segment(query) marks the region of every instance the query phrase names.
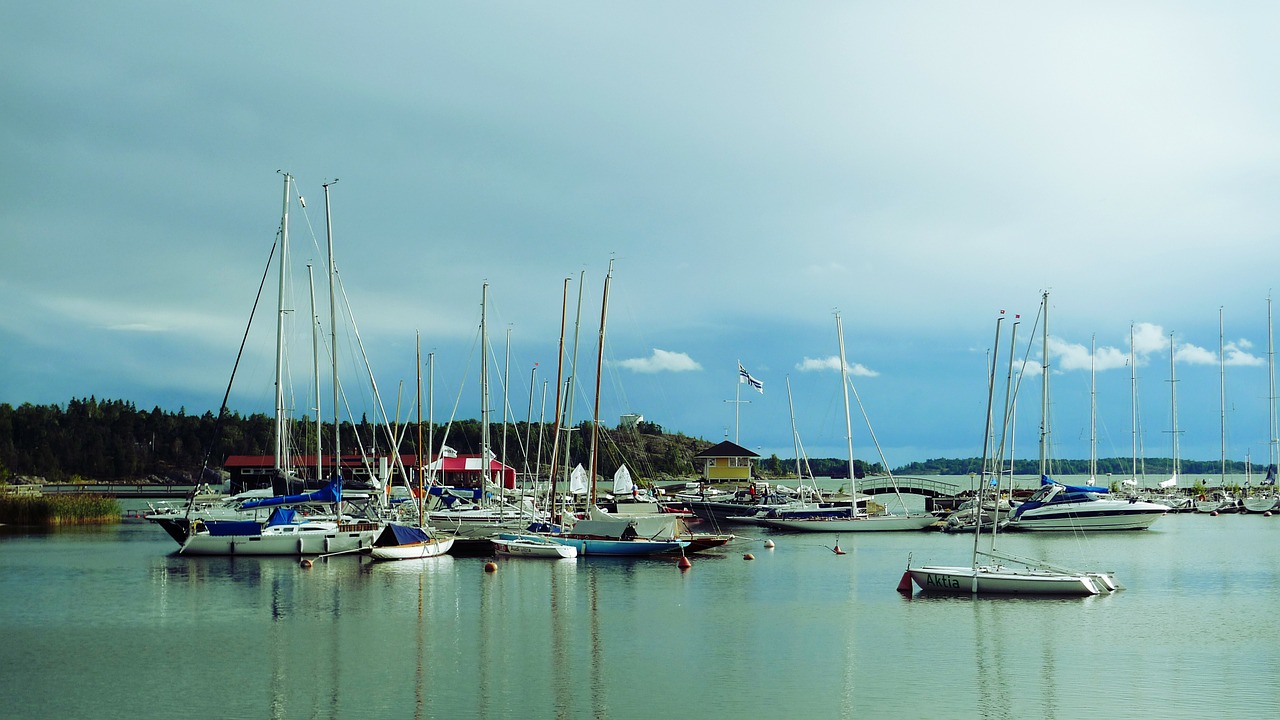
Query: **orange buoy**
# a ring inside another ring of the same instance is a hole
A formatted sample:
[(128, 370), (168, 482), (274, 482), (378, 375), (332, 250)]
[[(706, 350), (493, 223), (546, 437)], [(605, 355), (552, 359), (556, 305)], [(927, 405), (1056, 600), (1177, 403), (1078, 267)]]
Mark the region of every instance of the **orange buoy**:
[(687, 557), (683, 556), (682, 555), (677, 564), (678, 567), (683, 570), (689, 569), (691, 567), (691, 563)]
[(1210, 511), (1210, 516), (1213, 517), (1217, 517), (1219, 513), (1217, 512), (1219, 511), (1215, 510), (1211, 512)]
[(485, 564), (484, 569), (485, 573), (492, 573), (497, 571), (498, 567), (495, 562), (490, 561)]
[(300, 566), (303, 568), (310, 568), (314, 565), (311, 559), (304, 558), (300, 562)]
[(1265, 511), (1263, 514), (1264, 517), (1271, 517), (1272, 514), (1271, 511)]
[(755, 559), (753, 554), (749, 553), (745, 553), (743, 557), (744, 560), (753, 560)]

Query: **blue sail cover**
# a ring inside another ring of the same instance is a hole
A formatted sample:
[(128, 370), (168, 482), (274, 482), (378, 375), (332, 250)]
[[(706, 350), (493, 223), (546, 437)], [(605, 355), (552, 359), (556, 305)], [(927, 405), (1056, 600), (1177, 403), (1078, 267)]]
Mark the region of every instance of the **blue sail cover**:
[(293, 508), (277, 507), (271, 514), (266, 524), (267, 527), (279, 525), (286, 525), (298, 523), (298, 514)]
[(431, 537), (421, 528), (394, 524), (388, 524), (374, 541), (373, 545), (377, 547), (402, 546), (431, 541)]
[(341, 477), (337, 476), (322, 488), (310, 493), (294, 495), (280, 496), (245, 502), (241, 507), (247, 509), (262, 507), (273, 507), (287, 505), (311, 503), (322, 503), (335, 504), (341, 501)]
[(1046, 475), (1042, 475), (1041, 482), (1042, 485), (1058, 484), (1063, 486), (1069, 492), (1087, 492), (1101, 494), (1106, 494), (1110, 492), (1109, 489), (1095, 486), (1083, 486), (1063, 485), (1054, 481)]

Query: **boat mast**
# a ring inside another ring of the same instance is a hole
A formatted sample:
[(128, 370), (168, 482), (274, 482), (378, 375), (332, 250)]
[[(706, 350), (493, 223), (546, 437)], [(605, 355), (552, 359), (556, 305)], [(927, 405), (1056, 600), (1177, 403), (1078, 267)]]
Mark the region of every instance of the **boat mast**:
[[(854, 467), (854, 457), (853, 453), (851, 424), (846, 365), (846, 359), (841, 317), (840, 313), (836, 311), (836, 319), (839, 348), (840, 372), (846, 421), (846, 437), (849, 479), (852, 487), (856, 488), (856, 477)], [(854, 506), (853, 511), (856, 516), (857, 511), (856, 490), (855, 490)]]
[(1042, 337), (1042, 410), (1040, 432), (1040, 455), (1039, 460), (1041, 480), (1048, 475), (1048, 455), (1050, 430), (1049, 425), (1049, 376), (1050, 368), (1048, 350), (1048, 331), (1047, 327), (1048, 291), (1042, 291), (1042, 316), (1043, 320)]
[(604, 283), (599, 334), (594, 408), (590, 449), (591, 482), (590, 489), (590, 502), (593, 507), (596, 503), (597, 451), (599, 419), (600, 391), (602, 369), (603, 347), (605, 336), (608, 299), (613, 266), (613, 260), (611, 259)]
[[(974, 539), (972, 563), (973, 571), (971, 593), (978, 593), (978, 576), (977, 572), (983, 498), (985, 493), (988, 456), (992, 420), (994, 387), (996, 372), (996, 364), (995, 359), (998, 353), (1001, 324), (1004, 318), (1003, 313), (997, 320), (995, 338), (988, 376), (988, 396), (980, 465), (980, 475), (977, 492), (975, 512), (976, 522), (974, 533)], [(994, 549), (994, 532), (993, 534), (993, 551)]]
[(320, 326), (319, 319), (316, 313), (313, 268), (312, 264), (307, 263), (311, 316), (311, 325), (313, 345), (313, 369), (315, 400), (315, 458), (316, 480), (320, 481), (323, 477), (322, 446), (322, 425), (320, 395), (319, 355), (319, 340)]
[(491, 466), (489, 459), (490, 451), (490, 430), (489, 425), (490, 419), (489, 396), (487, 327), (487, 292), (488, 282), (482, 284), (482, 299), (480, 333), (480, 346), (482, 357), (482, 362), (480, 370), (481, 400), (481, 495), (480, 500), (483, 505), (488, 492), (488, 484), (490, 480)]
[(329, 188), (339, 181), (335, 178), (332, 182), (324, 184), (328, 269), (331, 351), (332, 355), (332, 375), (331, 379), (334, 426), (333, 455), (334, 477), (341, 478), (341, 447), (340, 412), (336, 336), (336, 293), (335, 289), (336, 275), (329, 196)]
[(1170, 331), (1170, 384), (1171, 388), (1172, 448), (1173, 478), (1177, 478), (1179, 474), (1179, 434), (1177, 422), (1178, 415), (1177, 411), (1176, 394), (1175, 351), (1174, 333)]
[[(795, 417), (791, 389), (789, 381), (789, 374), (785, 378), (793, 439), (794, 450), (795, 450), (798, 485), (802, 485), (804, 477), (801, 464), (799, 438), (795, 424)], [(853, 482), (851, 477), (851, 483)]]
[[(1014, 471), (1013, 464), (1013, 418), (1016, 407), (1013, 392), (1013, 374), (1016, 346), (1016, 335), (1020, 319), (1020, 315), (1015, 315), (1010, 338), (1010, 357), (1006, 382), (1006, 392), (1004, 402), (1004, 412), (999, 453), (994, 464), (996, 471), (996, 493), (993, 514), (992, 542), (994, 548), (994, 540), (996, 529), (999, 523), (1000, 497), (1000, 483), (1004, 467), (1004, 456), (1007, 446), (1009, 461), (1009, 490), (1012, 497)], [(977, 509), (977, 523), (981, 525), (981, 503)], [(992, 354), (993, 372), (998, 345)], [(1005, 434), (1009, 436), (1006, 444)]]
[(1269, 442), (1268, 475), (1274, 478), (1272, 474), (1277, 463), (1277, 443), (1280, 442), (1277, 438), (1277, 415), (1275, 381), (1273, 331), (1271, 297), (1267, 298), (1268, 314), (1268, 362), (1269, 398)]
[[(553, 524), (556, 520), (556, 467), (559, 451), (560, 426), (564, 357), (564, 345), (567, 314), (567, 296), (568, 288), (571, 278), (566, 277), (563, 286), (562, 311), (562, 319), (557, 360), (557, 376), (553, 430), (553, 442), (549, 467), (549, 504)], [(541, 442), (541, 427), (540, 429), (540, 444)]]
[(1131, 478), (1134, 482), (1134, 487), (1137, 486), (1138, 427), (1137, 396), (1136, 371), (1134, 333), (1134, 326), (1131, 321), (1130, 340), (1130, 352), (1129, 363), (1131, 370), (1131, 416), (1132, 438), (1132, 455)]
[(571, 444), (572, 420), (575, 401), (578, 353), (583, 295), (585, 287), (585, 270), (581, 271), (575, 323), (572, 357), (569, 376), (566, 381), (565, 390), (567, 397), (564, 420), (562, 427), (565, 433), (564, 464), (563, 470), (567, 487), (569, 483)]
[(1221, 445), (1220, 487), (1226, 487), (1226, 438), (1225, 365), (1224, 342), (1223, 309), (1220, 305), (1220, 346), (1219, 350), (1220, 370), (1220, 429), (1221, 435), (1220, 439)]
[(286, 437), (283, 381), (284, 337), (286, 284), (288, 261), (288, 217), (290, 201), (290, 186), (293, 176), (284, 172), (284, 186), (281, 228), (281, 249), (279, 271), (275, 372), (275, 427), (274, 468), (279, 475), (287, 467), (286, 450)]
[(1097, 471), (1096, 446), (1096, 334), (1091, 336), (1091, 371), (1090, 436), (1090, 486), (1095, 484)]
[[(416, 393), (417, 414), (416, 433), (416, 467), (418, 483), (418, 511), (419, 527), (425, 526), (424, 482), (423, 484), (424, 465), (422, 461), (423, 456), (422, 419), (422, 370), (420, 332), (415, 332), (415, 344), (416, 348), (415, 361), (417, 382)], [(429, 464), (430, 454), (429, 450), (426, 455)]]

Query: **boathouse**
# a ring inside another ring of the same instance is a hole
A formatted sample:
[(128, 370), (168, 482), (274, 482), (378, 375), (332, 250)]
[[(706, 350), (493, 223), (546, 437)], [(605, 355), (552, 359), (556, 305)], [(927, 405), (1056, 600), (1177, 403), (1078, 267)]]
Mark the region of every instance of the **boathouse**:
[(694, 462), (705, 481), (712, 483), (749, 482), (752, 478), (752, 463), (759, 455), (727, 440), (700, 452), (694, 456)]

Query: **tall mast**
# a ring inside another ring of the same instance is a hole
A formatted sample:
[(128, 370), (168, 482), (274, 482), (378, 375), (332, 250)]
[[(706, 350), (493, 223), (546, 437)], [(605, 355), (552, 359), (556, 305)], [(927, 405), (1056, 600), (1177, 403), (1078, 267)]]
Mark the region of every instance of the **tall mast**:
[[(841, 315), (837, 311), (836, 319), (839, 348), (840, 372), (846, 420), (846, 436), (849, 478), (851, 485), (855, 485), (855, 476), (850, 412), (850, 408), (846, 370), (846, 360)], [(855, 501), (854, 513), (857, 510)]]
[(593, 507), (596, 501), (597, 451), (599, 419), (600, 395), (601, 376), (602, 372), (603, 346), (605, 338), (608, 298), (614, 260), (610, 260), (609, 267), (604, 283), (600, 325), (599, 332), (595, 395), (590, 452), (591, 479), (590, 502)]
[(313, 267), (310, 263), (307, 264), (311, 315), (311, 325), (313, 345), (313, 366), (314, 388), (316, 404), (314, 409), (315, 413), (315, 458), (316, 480), (320, 481), (323, 477), (322, 444), (322, 424), (320, 394), (319, 356), (319, 334), (320, 328), (319, 319), (316, 313)]
[[(425, 507), (424, 499), (425, 496), (423, 478), (425, 467), (423, 461), (422, 410), (422, 366), (420, 333), (415, 331), (415, 361), (417, 382), (416, 393), (417, 416), (416, 431), (416, 467), (418, 483), (418, 494), (419, 504), (418, 511), (419, 527), (426, 525), (424, 513)], [(426, 454), (429, 463), (430, 454), (429, 450)]]
[(792, 400), (792, 395), (789, 380), (789, 375), (787, 375), (786, 380), (788, 403), (791, 421), (791, 425), (796, 462), (798, 485), (803, 482), (803, 475), (801, 463), (799, 438), (796, 430), (794, 408)]
[(1172, 437), (1172, 448), (1173, 478), (1177, 478), (1179, 474), (1179, 434), (1177, 422), (1178, 417), (1176, 397), (1175, 347), (1174, 333), (1170, 331), (1170, 375), (1171, 397)]
[(1050, 368), (1048, 350), (1048, 330), (1047, 325), (1048, 297), (1049, 293), (1045, 290), (1042, 294), (1042, 317), (1043, 321), (1042, 336), (1042, 409), (1040, 433), (1040, 473), (1042, 480), (1048, 473), (1049, 425), (1049, 376)]
[(487, 494), (488, 482), (490, 481), (491, 465), (489, 460), (490, 450), (490, 430), (489, 425), (490, 419), (489, 396), (487, 324), (487, 292), (488, 282), (482, 285), (482, 302), (480, 327), (482, 364), (480, 369), (481, 387), (481, 464), (483, 481), (481, 485), (482, 503)]
[(1221, 445), (1220, 487), (1225, 487), (1226, 465), (1226, 436), (1225, 367), (1224, 342), (1223, 309), (1220, 305), (1220, 346), (1219, 350), (1220, 370), (1220, 429), (1221, 435), (1220, 439)]
[(1271, 296), (1267, 298), (1268, 314), (1268, 342), (1269, 418), (1269, 433), (1268, 444), (1269, 448), (1268, 469), (1269, 476), (1272, 472), (1277, 463), (1277, 443), (1280, 442), (1277, 438), (1277, 415), (1275, 381), (1273, 331)]
[(340, 412), (337, 358), (336, 331), (336, 273), (329, 196), (329, 188), (339, 181), (335, 178), (332, 182), (324, 184), (328, 267), (330, 326), (330, 351), (332, 355), (332, 375), (331, 379), (334, 426), (333, 455), (333, 475), (341, 478), (341, 451)]
[[(987, 483), (986, 478), (988, 455), (988, 450), (991, 440), (994, 387), (996, 372), (996, 358), (998, 354), (1001, 321), (1005, 318), (1001, 315), (997, 318), (995, 338), (988, 375), (988, 397), (980, 466), (980, 477), (978, 482), (975, 512), (976, 522), (974, 536), (973, 554), (972, 563), (975, 571), (972, 580), (971, 592), (976, 593), (978, 588), (977, 559), (979, 551), (979, 542), (983, 499)], [(992, 547), (994, 551), (994, 523), (993, 525)]]
[(1131, 416), (1132, 438), (1132, 461), (1131, 478), (1134, 482), (1134, 487), (1137, 486), (1138, 429), (1137, 393), (1135, 347), (1134, 336), (1134, 326), (1131, 321), (1130, 340), (1130, 350), (1129, 363), (1131, 370)]
[(1092, 335), (1091, 340), (1091, 387), (1090, 420), (1090, 485), (1094, 484), (1097, 472), (1096, 449), (1096, 335)]
[(508, 416), (509, 404), (509, 379), (511, 336), (511, 327), (507, 326), (505, 337), (505, 353), (502, 384), (503, 407), (502, 412), (501, 457), (504, 464), (507, 456)]
[(582, 270), (580, 279), (570, 372), (565, 387), (567, 398), (564, 421), (562, 424), (565, 434), (564, 463), (563, 471), (567, 485), (570, 471), (569, 465), (571, 445), (572, 420), (575, 401), (575, 391), (577, 379), (577, 366), (583, 295), (585, 287), (585, 270)]
[(293, 177), (285, 172), (281, 229), (281, 248), (279, 272), (275, 374), (275, 391), (276, 389), (274, 468), (279, 474), (289, 465), (286, 458), (286, 439), (283, 375), (284, 351), (284, 339), (286, 284), (288, 261), (288, 217), (290, 201), (290, 185)]
[(553, 424), (553, 442), (549, 467), (549, 505), (551, 509), (553, 523), (555, 522), (556, 502), (556, 467), (559, 446), (561, 409), (564, 357), (564, 346), (567, 312), (567, 295), (570, 278), (565, 278), (563, 288), (561, 329), (557, 357), (557, 374), (555, 404), (555, 412)]

